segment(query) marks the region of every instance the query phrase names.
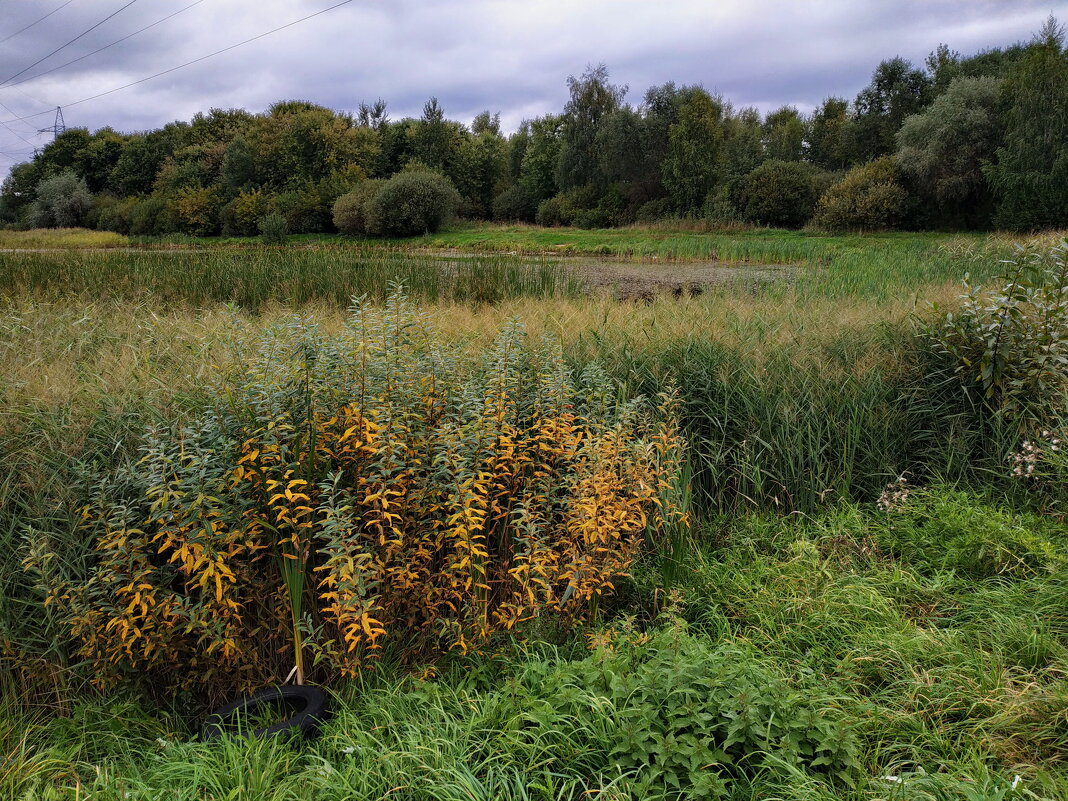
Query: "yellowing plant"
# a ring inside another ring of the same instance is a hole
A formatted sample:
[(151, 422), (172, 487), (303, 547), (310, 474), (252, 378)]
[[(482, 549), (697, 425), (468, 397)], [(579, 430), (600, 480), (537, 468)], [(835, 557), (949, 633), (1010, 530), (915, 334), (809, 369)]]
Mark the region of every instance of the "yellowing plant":
[(309, 672), (354, 674), (392, 640), (399, 647), (469, 649), (495, 632), (550, 613), (582, 619), (629, 569), (648, 530), (686, 522), (675, 498), (683, 448), (675, 426), (673, 400), (627, 402), (595, 364), (576, 376), (564, 363), (558, 345), (548, 341), (531, 345), (518, 325), (508, 326), (481, 360), (461, 360), (439, 342), (429, 323), (396, 293), (382, 309), (356, 305), (344, 335), (328, 339), (305, 327), (271, 332), (251, 359), (246, 381), (220, 389), (220, 406), (186, 429), (152, 432), (142, 459), (107, 479), (85, 513), (85, 535), (95, 537), (96, 558), (85, 580), (55, 584), (50, 594), (102, 682), (136, 672), (190, 687), (211, 680), (216, 687), (245, 688), (285, 678), (292, 664), (299, 682)]

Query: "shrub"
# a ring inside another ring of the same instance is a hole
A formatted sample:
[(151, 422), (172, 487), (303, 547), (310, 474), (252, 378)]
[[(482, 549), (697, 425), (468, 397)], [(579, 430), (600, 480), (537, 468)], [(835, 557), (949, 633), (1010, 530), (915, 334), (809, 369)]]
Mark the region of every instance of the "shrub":
[(542, 202), (538, 208), (536, 216), (536, 224), (550, 227), (557, 226), (570, 226), (575, 224), (577, 216), (584, 211), (589, 211), (597, 207), (598, 201), (596, 190), (592, 187), (586, 186), (573, 189), (559, 194)]
[(571, 220), (570, 216), (565, 217), (565, 209), (562, 197), (558, 195), (544, 200), (538, 205), (535, 218), (538, 225), (548, 227), (555, 227), (570, 224)]
[(269, 194), (259, 189), (242, 192), (236, 197), (224, 206), (220, 213), (223, 234), (229, 236), (255, 236), (259, 232), (259, 224), (262, 219), (273, 212), (275, 208), (274, 198)]
[(285, 218), (290, 233), (319, 233), (331, 230), (332, 226), (331, 212), (332, 202), (328, 203), (320, 193), (316, 185), (308, 183), (302, 189), (287, 191), (277, 196), (276, 203), (278, 210)]
[(759, 166), (744, 178), (741, 185), (742, 209), (745, 218), (751, 222), (778, 227), (795, 228), (802, 226), (812, 217), (817, 199), (809, 168), (799, 162), (771, 160)]
[(110, 205), (99, 213), (97, 228), (101, 230), (111, 231), (125, 235), (131, 233), (133, 211), (139, 202), (137, 198), (124, 198)]
[(350, 235), (362, 235), (367, 233), (367, 205), (382, 187), (385, 181), (373, 179), (363, 181), (355, 188), (338, 198), (333, 205), (333, 223), (339, 232)]
[(599, 229), (613, 227), (616, 223), (616, 218), (610, 210), (598, 206), (597, 208), (577, 211), (574, 216), (573, 223), (576, 227), (586, 229)]
[(895, 163), (891, 157), (883, 157), (864, 165), (853, 168), (843, 179), (829, 188), (819, 200), (813, 222), (817, 227), (833, 231), (857, 229), (872, 230), (885, 230), (900, 227), (907, 213), (908, 196), (898, 181)]
[(1032, 421), (1033, 428), (1049, 427), (1052, 417), (1067, 409), (1068, 387), (1068, 239), (1046, 252), (1019, 252), (995, 291), (973, 286), (961, 299), (961, 307), (921, 331), (929, 350), (945, 359), (959, 377), (966, 392), (979, 391), (978, 401), (1002, 414)]
[(642, 223), (650, 223), (671, 218), (674, 212), (670, 198), (664, 197), (651, 200), (644, 203), (637, 209), (636, 216), (636, 221)]
[[(101, 193), (94, 198), (91, 206), (85, 216), (83, 221), (86, 228), (98, 230), (110, 230), (103, 227), (101, 222), (102, 218), (108, 215), (110, 211), (118, 205), (121, 201), (113, 195), (108, 193)], [(125, 230), (120, 233), (126, 233)]]
[(30, 222), (33, 227), (77, 227), (82, 224), (93, 203), (93, 197), (87, 187), (85, 180), (77, 176), (72, 172), (65, 172), (43, 180), (37, 186), (35, 191), (36, 199), (31, 207)]
[(365, 205), (365, 225), (369, 233), (390, 236), (411, 236), (436, 232), (445, 223), (455, 216), (461, 200), (459, 194), (449, 179), (435, 172), (419, 170), (407, 170), (391, 177)]
[(710, 222), (718, 225), (731, 226), (742, 222), (742, 215), (739, 211), (736, 200), (731, 195), (740, 195), (740, 191), (732, 193), (726, 185), (712, 191), (707, 195), (701, 210), (701, 216)]
[(258, 222), (258, 230), (264, 244), (275, 245), (285, 244), (288, 236), (288, 228), (285, 217), (275, 211), (261, 218)]
[[(40, 539), (30, 562), (44, 577), (52, 600), (102, 684), (125, 676), (225, 691), (276, 681), (290, 669), (277, 654), (311, 655), (321, 675), (354, 674), (389, 641), (419, 649), (431, 645), (466, 650), (492, 633), (542, 615), (584, 616), (629, 568), (650, 526), (675, 513), (659, 494), (679, 468), (680, 449), (670, 399), (662, 399), (660, 423), (648, 404), (618, 402), (618, 387), (593, 366), (575, 378), (556, 343), (531, 347), (517, 324), (506, 328), (478, 364), (462, 363), (406, 299), (395, 293), (384, 307), (356, 307), (343, 335), (326, 341), (313, 331), (268, 333), (239, 383), (222, 388), (227, 401), (189, 425), (150, 433), (141, 459), (101, 478), (80, 533), (94, 542), (93, 561), (84, 575), (56, 576), (47, 540)], [(302, 614), (303, 603), (314, 603), (314, 615)]]
[(509, 221), (518, 220), (532, 223), (536, 219), (537, 209), (533, 197), (527, 188), (521, 184), (515, 184), (502, 192), (494, 199), (492, 212), (494, 220)]
[(166, 233), (176, 230), (175, 224), (167, 203), (164, 199), (158, 196), (151, 196), (136, 201), (130, 210), (130, 234), (148, 236)]
[(205, 187), (187, 187), (179, 190), (169, 204), (179, 232), (197, 236), (208, 236), (218, 233), (220, 204), (218, 195), (214, 189)]

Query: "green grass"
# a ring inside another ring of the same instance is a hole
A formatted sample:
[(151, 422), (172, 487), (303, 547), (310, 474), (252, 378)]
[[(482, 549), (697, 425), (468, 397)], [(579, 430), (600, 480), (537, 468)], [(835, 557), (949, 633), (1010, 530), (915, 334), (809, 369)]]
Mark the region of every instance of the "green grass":
[(129, 246), (130, 240), (121, 234), (76, 228), (58, 229), (9, 230), (0, 228), (0, 249), (49, 249), (118, 248)]
[[(425, 668), (384, 664), (338, 692), (335, 718), (316, 742), (291, 746), (276, 740), (197, 743), (192, 735), (198, 718), (182, 708), (155, 709), (121, 695), (83, 696), (61, 716), (37, 717), (9, 706), (0, 717), (0, 741), (9, 767), (0, 777), (4, 798), (195, 799), (342, 799), (346, 798), (577, 799), (599, 791), (607, 798), (658, 798), (658, 785), (636, 790), (686, 739), (682, 728), (637, 772), (628, 767), (628, 711), (659, 703), (666, 716), (673, 693), (684, 685), (687, 666), (701, 666), (696, 677), (728, 669), (735, 687), (755, 675), (780, 696), (770, 707), (753, 706), (757, 731), (773, 724), (767, 709), (792, 716), (814, 703), (824, 718), (840, 718), (856, 753), (848, 784), (774, 756), (779, 745), (720, 771), (733, 799), (1060, 799), (1068, 789), (1068, 586), (1063, 568), (1067, 528), (1011, 512), (985, 498), (938, 487), (889, 514), (847, 503), (805, 521), (763, 516), (711, 521), (705, 542), (683, 570), (676, 610), (657, 620), (654, 566), (641, 567), (622, 591), (621, 610), (638, 616), (632, 623), (617, 613), (607, 621), (592, 652), (583, 637), (535, 630), (526, 645), (500, 642), (481, 655), (449, 658)], [(943, 543), (948, 525), (966, 533), (976, 527), (993, 542), (1026, 527), (1055, 559), (1026, 570), (977, 575)], [(613, 692), (613, 677), (641, 676), (642, 696)], [(709, 743), (718, 737), (716, 720), (695, 724)], [(919, 563), (902, 549), (906, 541), (928, 554)], [(701, 775), (700, 766), (683, 769), (685, 778)], [(882, 777), (901, 776), (900, 788)]]
[(431, 301), (495, 302), (517, 296), (551, 297), (578, 293), (578, 285), (561, 266), (545, 261), (531, 262), (492, 256), (434, 259), (379, 247), (357, 247), (327, 250), (306, 250), (262, 247), (254, 249), (209, 251), (186, 249), (128, 252), (7, 253), (0, 268), (0, 293), (11, 295), (24, 293), (41, 297), (78, 295), (95, 299), (112, 297), (199, 306), (227, 302), (255, 311), (270, 302), (298, 305), (322, 301), (345, 308), (354, 296), (382, 299), (393, 282), (402, 282), (413, 297)]
[[(911, 314), (928, 314), (927, 301), (951, 304), (960, 278), (991, 276), (1010, 242), (1000, 236), (921, 234), (823, 237), (803, 232), (643, 230), (583, 231), (471, 225), (407, 243), (357, 243), (326, 237), (294, 238), (287, 248), (211, 240), (171, 255), (158, 240), (138, 253), (3, 254), (0, 264), (0, 714), (0, 799), (71, 799), (514, 799), (658, 798), (659, 786), (636, 789), (641, 779), (665, 774), (634, 769), (630, 724), (665, 726), (682, 709), (671, 691), (713, 674), (729, 687), (755, 676), (774, 693), (752, 706), (753, 737), (788, 719), (810, 733), (819, 721), (845, 721), (856, 759), (847, 782), (787, 758), (778, 747), (752, 748), (723, 771), (731, 799), (958, 801), (1068, 799), (1068, 527), (1032, 510), (1032, 498), (1006, 475), (1022, 431), (969, 406), (957, 383), (918, 345)], [(335, 687), (339, 712), (320, 740), (297, 746), (277, 741), (198, 743), (193, 736), (205, 707), (199, 696), (145, 697), (127, 687), (102, 693), (91, 689), (22, 561), (41, 536), (65, 543), (66, 571), (83, 569), (89, 548), (72, 533), (87, 492), (84, 467), (135, 458), (147, 426), (194, 414), (215, 401), (213, 382), (242, 369), (242, 354), (261, 328), (307, 320), (336, 332), (352, 293), (379, 297), (400, 277), (458, 347), (478, 351), (507, 318), (561, 339), (576, 369), (596, 360), (631, 394), (678, 389), (690, 453), (696, 529), (669, 542), (675, 600), (664, 597), (664, 566), (653, 553), (622, 581), (598, 628), (572, 631), (531, 628), (469, 656), (400, 662), (387, 655), (375, 670)], [(796, 286), (758, 291), (731, 286), (696, 297), (636, 304), (583, 296), (561, 265), (506, 255), (511, 252), (641, 256), (650, 269), (671, 269), (670, 258), (799, 264)], [(651, 765), (682, 764), (692, 742), (722, 742), (707, 719), (658, 730), (661, 750), (641, 758)], [(873, 504), (883, 486), (905, 472), (913, 491), (905, 505), (887, 514)], [(419, 247), (454, 260), (445, 270)], [(642, 677), (633, 694), (621, 683)]]

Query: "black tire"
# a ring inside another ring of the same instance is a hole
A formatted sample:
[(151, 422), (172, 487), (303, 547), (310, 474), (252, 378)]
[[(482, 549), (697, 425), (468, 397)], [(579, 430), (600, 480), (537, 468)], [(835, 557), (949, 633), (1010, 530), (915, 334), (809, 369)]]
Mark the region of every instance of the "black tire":
[(248, 716), (267, 707), (273, 706), (284, 710), (294, 706), (297, 710), (280, 722), (249, 732), (238, 732), (246, 736), (266, 737), (282, 734), (298, 734), (309, 740), (319, 734), (319, 728), (328, 718), (328, 695), (318, 687), (307, 685), (274, 687), (261, 690), (246, 698), (236, 700), (218, 709), (209, 716), (201, 731), (202, 739), (207, 740), (217, 738), (228, 732), (236, 731), (225, 727), (228, 721), (239, 715)]

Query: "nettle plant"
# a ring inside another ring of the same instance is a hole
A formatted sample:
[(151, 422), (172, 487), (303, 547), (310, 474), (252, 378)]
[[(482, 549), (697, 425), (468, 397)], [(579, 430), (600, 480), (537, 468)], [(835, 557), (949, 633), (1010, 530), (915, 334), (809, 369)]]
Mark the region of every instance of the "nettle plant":
[[(475, 647), (492, 633), (544, 615), (588, 617), (634, 560), (648, 532), (686, 523), (674, 499), (682, 455), (673, 399), (621, 401), (619, 389), (595, 364), (574, 376), (554, 341), (532, 343), (516, 323), (505, 328), (480, 360), (463, 358), (439, 339), (430, 323), (398, 290), (382, 308), (356, 303), (343, 334), (328, 338), (305, 324), (269, 331), (254, 350), (244, 380), (220, 388), (220, 406), (185, 428), (152, 431), (140, 460), (104, 476), (84, 515), (84, 531), (95, 543), (94, 564), (86, 577), (47, 580), (48, 604), (56, 606), (101, 684), (137, 673), (174, 686), (244, 689), (285, 678), (291, 664), (298, 682), (314, 670), (317, 678), (355, 674), (390, 640), (407, 649)], [(46, 540), (30, 560), (48, 577)]]

